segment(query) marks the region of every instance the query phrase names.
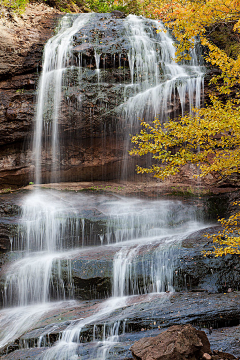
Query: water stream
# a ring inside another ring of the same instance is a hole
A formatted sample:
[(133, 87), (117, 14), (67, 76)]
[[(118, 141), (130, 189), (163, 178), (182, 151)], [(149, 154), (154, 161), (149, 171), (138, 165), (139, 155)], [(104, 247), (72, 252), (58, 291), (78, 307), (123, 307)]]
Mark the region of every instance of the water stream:
[[(70, 321), (60, 333), (59, 339), (48, 349), (39, 355), (39, 359), (52, 360), (82, 359), (82, 334), (86, 327), (92, 327), (92, 355), (88, 358), (101, 359), (112, 359), (110, 350), (119, 340), (119, 335), (124, 334), (127, 318), (108, 323), (108, 317), (131, 302), (138, 302), (141, 296), (152, 296), (160, 293), (164, 302), (174, 291), (174, 259), (183, 239), (190, 233), (205, 226), (201, 219), (201, 211), (195, 206), (178, 201), (158, 200), (144, 200), (110, 195), (74, 194), (38, 189), (24, 199), (18, 234), (13, 240), (13, 249), (18, 256), (17, 260), (9, 264), (5, 276), (4, 299), (4, 308), (0, 313), (0, 330), (1, 334), (0, 347), (4, 348), (25, 333), (33, 329), (42, 316), (54, 310), (79, 304), (74, 300), (75, 288), (72, 270), (76, 258), (90, 257), (96, 251), (103, 248), (103, 253), (111, 253), (111, 293), (96, 308), (91, 315)], [(173, 41), (169, 33), (164, 31), (162, 23), (130, 15), (124, 20), (125, 36), (129, 40), (128, 60), (132, 83), (123, 86), (124, 103), (117, 105), (117, 112), (125, 119), (126, 137), (137, 123), (139, 117), (144, 117), (150, 120), (157, 116), (166, 121), (176, 102), (180, 100), (182, 113), (192, 110), (192, 107), (200, 107), (203, 90), (203, 74), (196, 52), (193, 52), (191, 62), (180, 65), (174, 61), (174, 49)], [(73, 51), (74, 35), (93, 19), (94, 14), (82, 14), (77, 16), (67, 15), (61, 19), (58, 32), (45, 46), (43, 68), (39, 84), (34, 137), (33, 143), (35, 156), (36, 184), (41, 184), (43, 161), (49, 162), (51, 169), (51, 181), (57, 181), (57, 175), (61, 167), (59, 124), (63, 88), (67, 71), (74, 69), (78, 63), (78, 83), (82, 78), (82, 56), (76, 61)], [(101, 60), (100, 50), (96, 47), (94, 53), (98, 86), (103, 81), (101, 74), (105, 65)], [(47, 338), (53, 329), (37, 337), (36, 346), (41, 347), (49, 345)], [(121, 175), (127, 176), (127, 144), (125, 154), (125, 161), (121, 170)], [(30, 347), (29, 341), (21, 341), (21, 347)]]

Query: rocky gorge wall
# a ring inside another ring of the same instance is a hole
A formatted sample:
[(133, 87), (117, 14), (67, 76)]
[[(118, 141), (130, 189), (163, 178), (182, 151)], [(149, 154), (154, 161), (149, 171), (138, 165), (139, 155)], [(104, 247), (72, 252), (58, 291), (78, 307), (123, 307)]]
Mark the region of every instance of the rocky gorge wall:
[(45, 43), (52, 35), (58, 19), (61, 15), (60, 12), (43, 4), (33, 4), (28, 6), (25, 13), (21, 15), (14, 14), (10, 9), (1, 8), (0, 29), (0, 141), (0, 188), (18, 186), (28, 183), (31, 178), (31, 154), (29, 148), (29, 140), (31, 137), (35, 107), (36, 91), (36, 87), (41, 69), (43, 48)]
[[(121, 19), (123, 13), (96, 14), (95, 18), (84, 27), (83, 31), (75, 35), (72, 62), (73, 68), (81, 60), (82, 75), (81, 84), (77, 83), (78, 71), (67, 72), (67, 85), (61, 96), (61, 112), (59, 116), (59, 138), (61, 158), (60, 169), (56, 177), (60, 181), (79, 181), (108, 180), (120, 178), (120, 170), (127, 151), (126, 134), (134, 134), (134, 130), (124, 124), (122, 114), (115, 111), (116, 106), (125, 101), (131, 94), (126, 85), (131, 84), (131, 75), (128, 52), (130, 46)], [(34, 120), (37, 86), (42, 64), (42, 57), (44, 45), (53, 34), (57, 21), (62, 15), (56, 10), (41, 4), (29, 6), (23, 15), (18, 16), (6, 11), (0, 21), (2, 31), (0, 37), (1, 44), (0, 85), (0, 188), (18, 187), (34, 181), (34, 167), (31, 140), (33, 136)], [(42, 182), (51, 182), (51, 154), (43, 149)], [(182, 109), (177, 95), (176, 100), (170, 106), (166, 118), (177, 116)], [(132, 158), (128, 162), (128, 175), (133, 176), (136, 160)], [(184, 178), (192, 178), (192, 173), (188, 171)], [(99, 84), (99, 74), (96, 70), (101, 67), (101, 79)], [(98, 42), (97, 52), (94, 46)], [(186, 106), (189, 100), (185, 98)], [(150, 30), (154, 33), (156, 29)]]

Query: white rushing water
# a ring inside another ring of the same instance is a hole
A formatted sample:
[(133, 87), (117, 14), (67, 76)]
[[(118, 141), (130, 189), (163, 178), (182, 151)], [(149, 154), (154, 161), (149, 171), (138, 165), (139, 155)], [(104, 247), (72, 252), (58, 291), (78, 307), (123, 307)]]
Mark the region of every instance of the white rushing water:
[[(68, 68), (71, 57), (70, 48), (71, 50), (73, 35), (77, 33), (91, 18), (91, 14), (82, 14), (73, 21), (72, 16), (64, 16), (61, 21), (58, 33), (47, 42), (45, 46), (44, 53), (43, 67), (40, 79), (40, 83), (38, 89), (37, 106), (33, 144), (35, 160), (35, 180), (36, 184), (41, 184), (41, 178), (42, 150), (43, 145), (42, 141), (43, 133), (43, 128), (45, 131), (45, 141), (49, 141), (48, 149), (50, 153), (49, 157), (51, 160), (51, 170), (53, 174), (59, 165), (57, 159), (59, 150), (58, 127), (58, 122), (61, 110), (61, 102), (62, 80), (63, 74)], [(51, 180), (55, 180), (53, 177)]]
[[(12, 244), (18, 259), (8, 265), (5, 274), (4, 303), (6, 308), (0, 312), (0, 347), (4, 347), (34, 327), (44, 314), (57, 306), (64, 306), (65, 301), (74, 297), (74, 287), (71, 270), (72, 259), (90, 246), (102, 246), (107, 251), (110, 247), (113, 252), (112, 289), (111, 297), (100, 304), (98, 310), (89, 316), (72, 321), (61, 331), (59, 340), (38, 358), (48, 360), (72, 360), (81, 358), (81, 334), (85, 327), (92, 327), (95, 359), (110, 359), (110, 348), (119, 341), (119, 335), (124, 334), (126, 319), (108, 323), (108, 318), (115, 310), (120, 309), (141, 295), (163, 294), (163, 300), (174, 290), (174, 258), (182, 240), (190, 233), (203, 227), (197, 208), (178, 201), (129, 199), (113, 196), (61, 193), (37, 190), (23, 200), (21, 222), (18, 233)], [(194, 51), (191, 62), (179, 65), (174, 61), (175, 48), (170, 34), (164, 31), (161, 23), (135, 16), (128, 16), (123, 22), (130, 45), (128, 58), (131, 75), (131, 84), (124, 85), (125, 103), (120, 105), (118, 109), (130, 127), (137, 123), (138, 118), (152, 119), (156, 116), (165, 121), (174, 110), (177, 102), (180, 101), (183, 114), (186, 109), (191, 112), (193, 107), (200, 107), (203, 88), (203, 73)], [(58, 33), (45, 45), (43, 68), (39, 84), (33, 147), (35, 159), (36, 185), (41, 183), (42, 162), (46, 161), (50, 168), (51, 180), (56, 181), (55, 176), (60, 165), (59, 154), (59, 120), (61, 116), (61, 102), (64, 75), (71, 67), (73, 39), (75, 34), (93, 19), (93, 14), (82, 14), (78, 16), (65, 16), (61, 21)], [(96, 71), (99, 89), (101, 84), (101, 54), (95, 50)], [(37, 339), (38, 346), (45, 346), (44, 334)], [(80, 60), (79, 67), (80, 81), (82, 64)], [(62, 305), (50, 301), (62, 300)], [(127, 172), (126, 162), (122, 171)], [(98, 331), (98, 326), (103, 327), (103, 331)], [(23, 348), (25, 343), (21, 342)]]
[(126, 101), (119, 106), (120, 113), (128, 125), (128, 132), (126, 132), (126, 145), (123, 166), (121, 173), (123, 178), (126, 178), (128, 173), (128, 152), (130, 147), (129, 134), (133, 134), (137, 132), (139, 128), (139, 120), (142, 119), (150, 123), (155, 117), (163, 122), (174, 116), (178, 116), (178, 103), (180, 102), (182, 116), (187, 111), (192, 113), (193, 108), (200, 108), (204, 89), (204, 74), (203, 70), (196, 55), (195, 48), (192, 52), (190, 61), (187, 61), (180, 65), (175, 60), (175, 53), (176, 49), (174, 45), (173, 39), (162, 23), (156, 20), (148, 20), (147, 24), (145, 18), (129, 15), (125, 22), (126, 29), (131, 46), (128, 55), (132, 84), (125, 87), (125, 96), (130, 95)]
[[(12, 263), (6, 272), (5, 293), (5, 305), (19, 306), (3, 310), (0, 314), (3, 320), (0, 324), (0, 331), (3, 335), (3, 346), (29, 330), (34, 326), (34, 322), (40, 319), (51, 307), (51, 299), (63, 300), (73, 297), (73, 286), (71, 276), (71, 258), (82, 252), (92, 250), (83, 247), (79, 248), (82, 244), (82, 231), (87, 229), (86, 225), (89, 220), (91, 224), (88, 230), (97, 235), (102, 228), (103, 240), (106, 251), (110, 247), (115, 253), (113, 260), (112, 289), (112, 296), (101, 304), (94, 314), (83, 319), (75, 320), (63, 331), (60, 339), (55, 345), (40, 356), (41, 359), (54, 360), (75, 359), (81, 351), (81, 332), (88, 326), (92, 327), (95, 334), (95, 351), (97, 359), (107, 359), (110, 355), (112, 346), (119, 341), (119, 335), (124, 333), (124, 320), (110, 323), (106, 319), (116, 310), (126, 305), (130, 299), (142, 294), (165, 293), (174, 291), (173, 276), (174, 267), (173, 260), (182, 239), (195, 230), (202, 228), (202, 223), (195, 220), (199, 217), (199, 210), (193, 206), (181, 203), (181, 201), (128, 199), (103, 195), (61, 193), (61, 198), (57, 192), (40, 191), (27, 197), (23, 205), (24, 215), (19, 236), (21, 240), (15, 239), (25, 251), (21, 252), (23, 258)], [(76, 218), (85, 219), (85, 226), (72, 226), (77, 222), (68, 222), (71, 215)], [(47, 344), (46, 334), (34, 342), (40, 346)], [(99, 336), (98, 323), (103, 324), (105, 330)], [(6, 332), (12, 322), (16, 325), (7, 336)], [(51, 245), (48, 249), (43, 244), (47, 238)], [(63, 242), (64, 237), (73, 238), (67, 244)], [(28, 342), (21, 341), (21, 347), (28, 346)], [(96, 236), (97, 246), (101, 244), (100, 238)], [(39, 309), (33, 317), (31, 315), (35, 308)], [(63, 267), (67, 273), (63, 277)], [(34, 251), (31, 251), (31, 238)], [(34, 209), (39, 208), (39, 213)]]
[[(129, 133), (134, 134), (139, 128), (139, 119), (144, 119), (151, 122), (157, 116), (162, 122), (178, 115), (180, 110), (183, 115), (187, 111), (191, 113), (193, 108), (200, 108), (203, 96), (204, 76), (204, 69), (200, 64), (196, 51), (192, 50), (190, 61), (185, 61), (180, 65), (175, 60), (175, 48), (173, 39), (161, 22), (130, 15), (123, 21), (125, 32), (125, 36), (130, 46), (127, 54), (131, 78), (131, 84), (115, 84), (117, 93), (122, 91), (125, 101), (121, 104), (116, 103), (116, 115), (124, 120), (118, 123), (115, 115), (112, 121), (116, 123), (117, 128), (121, 133), (125, 131), (125, 147), (124, 154), (125, 158), (120, 172), (123, 179), (128, 177), (128, 153), (130, 142)], [(45, 47), (43, 67), (38, 89), (37, 106), (33, 146), (35, 163), (36, 184), (41, 183), (42, 162), (50, 173), (49, 180), (55, 182), (59, 179), (62, 157), (60, 153), (59, 134), (59, 124), (62, 114), (62, 104), (64, 93), (67, 100), (71, 91), (78, 93), (78, 86), (82, 93), (78, 95), (79, 106), (81, 106), (81, 97), (85, 90), (81, 88), (83, 80), (87, 70), (83, 71), (84, 67), (84, 61), (81, 51), (76, 62), (76, 54), (74, 50), (74, 36), (90, 22), (94, 20), (94, 14), (82, 14), (78, 16), (66, 15), (61, 21), (58, 33), (48, 41)], [(97, 97), (99, 101), (104, 97), (103, 89), (100, 85), (101, 71), (105, 69), (105, 54), (101, 52), (102, 42), (100, 36), (93, 45), (98, 86), (97, 89), (98, 93)], [(91, 46), (87, 42), (91, 39), (86, 35), (82, 35), (82, 43), (80, 47)], [(90, 111), (90, 123), (94, 107)], [(73, 90), (69, 90), (74, 80)], [(108, 125), (104, 124), (105, 131)], [(77, 69), (79, 76), (75, 75)], [(120, 59), (122, 54), (118, 54)]]
[[(203, 93), (203, 85), (204, 76), (203, 69), (200, 65), (196, 55), (195, 50), (192, 51), (191, 60), (180, 65), (175, 60), (175, 46), (172, 38), (161, 22), (154, 20), (148, 20), (148, 22), (143, 18), (131, 15), (126, 18), (125, 26), (131, 45), (128, 55), (132, 81), (132, 85), (136, 93), (125, 104), (121, 105), (125, 114), (125, 118), (130, 122), (138, 121), (145, 116), (145, 120), (151, 120), (151, 116), (160, 118), (160, 120), (167, 120), (170, 112), (176, 103), (177, 99), (180, 99), (182, 114), (187, 110), (191, 112), (193, 107), (199, 108), (201, 103), (201, 97)], [(188, 100), (188, 108), (185, 107)]]

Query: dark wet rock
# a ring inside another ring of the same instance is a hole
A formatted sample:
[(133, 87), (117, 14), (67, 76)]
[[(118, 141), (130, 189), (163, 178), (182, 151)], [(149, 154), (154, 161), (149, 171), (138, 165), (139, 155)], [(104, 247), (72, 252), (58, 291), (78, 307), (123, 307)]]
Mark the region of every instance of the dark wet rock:
[(122, 12), (117, 10), (116, 10), (112, 11), (111, 14), (117, 18), (123, 18), (127, 16)]
[(148, 338), (144, 338), (135, 343), (131, 348), (134, 359), (143, 360), (184, 360), (188, 358), (192, 360), (196, 360), (202, 358), (205, 353), (210, 354), (210, 344), (206, 335), (205, 332), (197, 330), (192, 325), (176, 325), (171, 327), (166, 331), (155, 337)]
[[(223, 293), (238, 290), (240, 281), (240, 270), (239, 257), (236, 255), (228, 255), (221, 257), (208, 256), (204, 257), (203, 251), (213, 250), (213, 244), (203, 235), (207, 233), (214, 233), (219, 231), (219, 227), (211, 227), (190, 235), (183, 241), (182, 246), (178, 244), (172, 246), (165, 258), (161, 258), (161, 249), (158, 242), (149, 246), (142, 246), (137, 257), (133, 260), (132, 269), (134, 269), (134, 278), (129, 285), (129, 293), (134, 294), (148, 292), (152, 292), (152, 267), (154, 261), (162, 262), (167, 261), (167, 257), (173, 258), (173, 280), (174, 288), (178, 291), (187, 290), (195, 292), (200, 292)], [(110, 247), (102, 251), (101, 247), (97, 247), (94, 251), (90, 250), (83, 253), (79, 253), (72, 262), (72, 266), (73, 276), (77, 298), (90, 294), (86, 289), (91, 288), (92, 293), (91, 298), (95, 297), (104, 297), (108, 294), (111, 294), (111, 275), (113, 267), (113, 258), (118, 248)]]
[(239, 339), (240, 333), (240, 326), (235, 326), (231, 327), (222, 327), (215, 329), (213, 329), (211, 334), (209, 335), (208, 335), (213, 353), (220, 351), (232, 354), (238, 357), (240, 357), (240, 343)]
[(200, 289), (212, 292), (227, 292), (229, 288), (235, 290), (239, 290), (240, 276), (240, 267), (238, 255), (230, 254), (220, 257), (216, 257), (213, 255), (204, 256), (204, 252), (213, 251), (213, 244), (203, 235), (217, 233), (222, 229), (219, 227), (213, 227), (208, 229), (194, 233), (189, 236), (183, 241), (179, 256), (180, 260), (179, 269), (175, 276), (176, 288), (182, 289), (183, 288), (196, 291)]
[[(226, 326), (231, 326), (238, 325), (240, 317), (239, 306), (240, 297), (238, 292), (223, 295), (221, 294), (197, 293), (176, 293), (169, 297), (168, 301), (163, 301), (164, 298), (160, 296), (149, 296), (149, 299), (145, 296), (138, 298), (143, 301), (128, 306), (122, 310), (121, 315), (122, 319), (124, 317), (128, 319), (126, 325), (129, 331), (140, 331), (143, 329), (146, 331), (156, 328), (165, 328), (177, 324), (185, 324), (190, 323), (195, 326), (203, 328), (216, 328)], [(115, 317), (118, 318), (117, 310)]]
[(1, 203), (0, 206), (0, 253), (8, 251), (13, 250), (14, 242), (14, 238), (18, 232), (19, 217), (20, 213), (20, 209), (19, 205), (15, 204), (13, 198), (12, 199), (6, 195), (2, 195), (0, 198)]
[(9, 251), (13, 250), (14, 237), (17, 235), (18, 229), (18, 224), (13, 222), (10, 222), (6, 220), (4, 222), (0, 222), (0, 253)]
[[(125, 306), (113, 312), (83, 326), (79, 336), (82, 343), (90, 343), (93, 339), (93, 329), (97, 341), (102, 339), (104, 330), (107, 334), (116, 321), (119, 325), (120, 344), (117, 344), (111, 351), (116, 355), (118, 350), (120, 355), (116, 356), (116, 359), (122, 359), (126, 356), (130, 355), (129, 348), (135, 341), (147, 336), (155, 336), (171, 326), (191, 324), (199, 330), (205, 330), (206, 331), (213, 350), (218, 350), (231, 353), (236, 356), (240, 356), (240, 349), (238, 341), (239, 326), (240, 314), (240, 297), (239, 293), (232, 293), (224, 295), (220, 294), (196, 293), (177, 293), (170, 295), (156, 294), (154, 295), (134, 297), (128, 299)], [(61, 332), (66, 329), (70, 322), (90, 316), (99, 310), (99, 306), (103, 307), (105, 302), (89, 301), (77, 302), (73, 305), (69, 304), (64, 308), (55, 309), (45, 315), (34, 328), (19, 338), (17, 342), (18, 346), (26, 346), (36, 344), (40, 336), (42, 339), (42, 346), (51, 346), (58, 337)], [(226, 326), (236, 325), (232, 330)], [(225, 326), (225, 329), (216, 330), (221, 326)], [(208, 330), (211, 326), (212, 330), (211, 335)]]
[[(201, 251), (212, 249), (212, 244), (208, 244), (208, 239), (202, 236), (207, 232), (215, 232), (219, 229), (214, 227), (191, 234), (183, 241), (182, 246), (178, 243), (172, 245), (164, 256), (162, 254), (161, 242), (156, 242), (152, 244), (143, 245), (139, 248), (137, 256), (132, 261), (131, 268), (134, 273), (134, 277), (126, 284), (128, 293), (134, 295), (154, 292), (154, 286), (155, 279), (152, 271), (155, 262), (159, 262), (163, 266), (169, 262), (168, 257), (173, 260), (172, 270), (173, 282), (174, 288), (178, 291), (186, 290), (194, 292), (211, 293), (234, 293), (238, 288), (240, 280), (240, 270), (239, 259), (237, 255), (229, 255), (217, 258), (213, 257), (204, 257)], [(70, 260), (60, 259), (62, 277), (65, 285), (65, 292), (68, 293), (71, 287), (75, 298), (80, 300), (87, 299), (103, 299), (112, 295), (112, 286), (113, 260), (115, 255), (121, 248), (115, 245), (106, 247), (96, 246), (92, 248), (80, 250), (73, 255)], [(84, 214), (90, 218), (85, 221), (85, 243), (89, 243), (95, 245), (100, 243), (99, 233), (101, 235), (104, 224), (103, 217), (99, 222), (94, 219), (94, 212), (89, 212)], [(2, 251), (10, 250), (11, 246), (16, 247), (17, 235), (12, 245), (13, 238), (17, 233), (17, 223), (0, 223), (0, 242)], [(82, 239), (81, 234), (75, 239), (71, 238), (69, 228), (69, 236), (66, 228), (66, 240), (63, 244), (67, 248), (82, 246)], [(59, 262), (55, 261), (52, 269), (53, 279), (57, 278)], [(69, 283), (69, 265), (71, 269), (71, 280), (72, 284)], [(4, 269), (2, 275), (1, 287), (4, 283)], [(167, 277), (165, 283), (164, 291), (168, 289)], [(6, 261), (5, 257), (2, 257), (2, 261)], [(54, 292), (51, 296), (54, 298)], [(89, 219), (93, 216), (92, 220)]]

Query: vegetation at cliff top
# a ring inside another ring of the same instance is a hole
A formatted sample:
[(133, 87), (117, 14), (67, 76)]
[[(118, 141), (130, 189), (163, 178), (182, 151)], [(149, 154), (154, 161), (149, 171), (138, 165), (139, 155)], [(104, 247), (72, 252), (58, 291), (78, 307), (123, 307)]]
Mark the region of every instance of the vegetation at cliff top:
[[(197, 37), (205, 50), (205, 60), (213, 67), (218, 68), (218, 75), (211, 78), (211, 83), (216, 88), (210, 96), (211, 103), (200, 109), (194, 109), (192, 115), (187, 115), (176, 120), (163, 124), (156, 118), (151, 125), (142, 121), (142, 129), (140, 133), (132, 137), (132, 141), (135, 146), (130, 153), (134, 155), (144, 155), (150, 153), (155, 160), (155, 164), (148, 168), (137, 167), (137, 173), (153, 173), (155, 177), (163, 179), (180, 171), (181, 167), (188, 163), (196, 164), (200, 168), (199, 176), (203, 177), (211, 173), (217, 181), (229, 177), (233, 174), (240, 174), (240, 95), (239, 91), (240, 79), (240, 47), (237, 52), (229, 54), (225, 49), (220, 48), (217, 44), (210, 40), (211, 32), (220, 25), (231, 27), (239, 42), (240, 20), (240, 0), (194, 0), (190, 1), (184, 0), (175, 1), (163, 0), (155, 0), (145, 10), (146, 14), (161, 19), (172, 31), (177, 40), (176, 55), (178, 60), (189, 59)], [(221, 218), (220, 222), (225, 231), (210, 237), (218, 244), (215, 249), (214, 253), (217, 257), (227, 253), (240, 253), (240, 211), (227, 220)]]
[[(63, 12), (85, 12), (92, 11), (100, 13), (105, 13), (110, 12), (114, 10), (118, 10), (123, 12), (127, 14), (130, 13), (141, 14), (143, 10), (143, 3), (138, 0), (91, 0), (39, 0)], [(1, 5), (9, 8), (15, 11), (19, 12), (23, 12), (28, 3), (35, 3), (35, 0), (2, 0)]]
[(29, 0), (2, 0), (1, 2), (1, 6), (4, 6), (9, 8), (15, 11), (16, 11), (20, 12), (24, 10), (26, 6), (29, 2)]

